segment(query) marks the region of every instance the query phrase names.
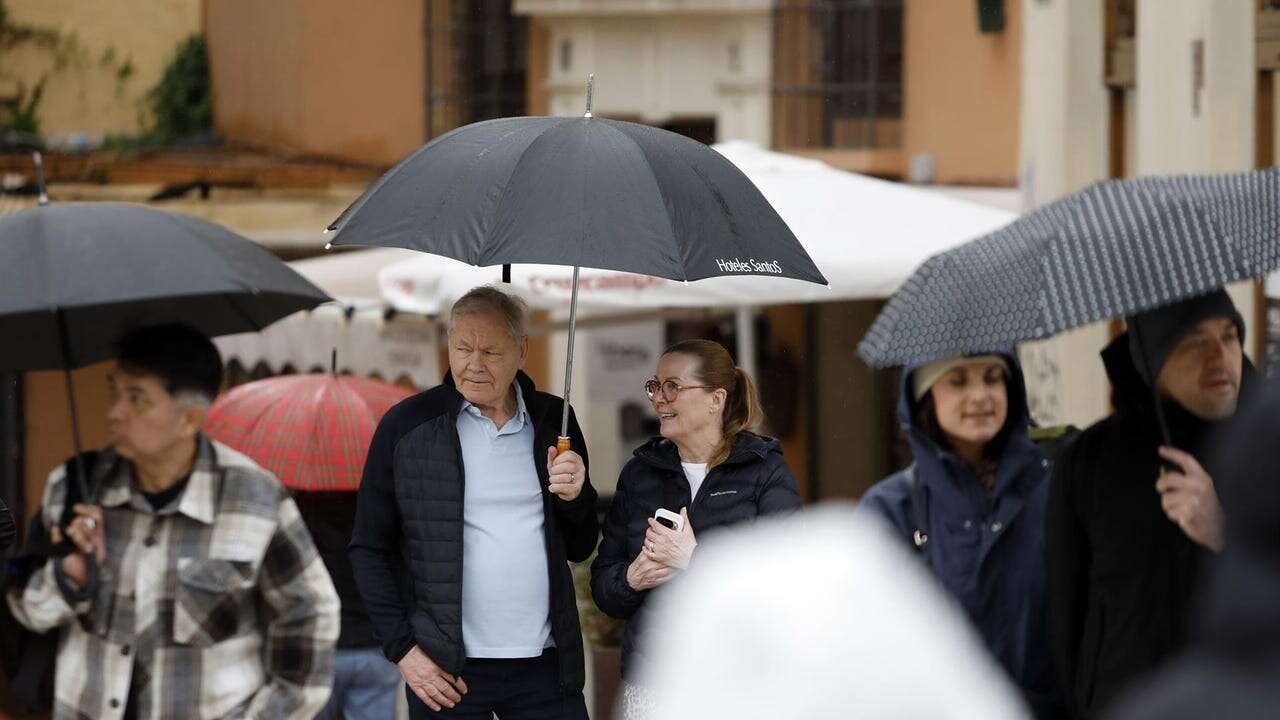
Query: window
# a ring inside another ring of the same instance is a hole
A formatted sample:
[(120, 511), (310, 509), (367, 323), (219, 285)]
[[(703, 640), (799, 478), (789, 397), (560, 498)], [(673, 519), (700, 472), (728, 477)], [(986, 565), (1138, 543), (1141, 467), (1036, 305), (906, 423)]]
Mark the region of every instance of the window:
[(875, 148), (898, 145), (898, 124), (902, 111), (902, 0), (781, 0), (774, 8), (775, 51), (773, 94), (775, 147)]

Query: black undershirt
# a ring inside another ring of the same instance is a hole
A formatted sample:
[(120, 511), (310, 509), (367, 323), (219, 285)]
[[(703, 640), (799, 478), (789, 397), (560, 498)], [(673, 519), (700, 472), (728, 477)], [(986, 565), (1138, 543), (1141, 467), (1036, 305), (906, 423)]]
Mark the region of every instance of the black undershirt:
[(187, 485), (190, 479), (190, 473), (166, 489), (152, 493), (139, 489), (139, 491), (151, 506), (153, 510), (158, 511), (164, 508), (183, 492)]
[[(178, 497), (185, 489), (190, 479), (190, 473), (168, 488), (154, 493), (144, 491), (139, 488), (139, 492), (143, 496), (154, 511), (158, 511), (166, 507)], [(144, 672), (135, 656), (134, 667), (124, 715), (124, 720), (133, 720), (137, 717), (138, 695), (147, 683), (137, 682)]]

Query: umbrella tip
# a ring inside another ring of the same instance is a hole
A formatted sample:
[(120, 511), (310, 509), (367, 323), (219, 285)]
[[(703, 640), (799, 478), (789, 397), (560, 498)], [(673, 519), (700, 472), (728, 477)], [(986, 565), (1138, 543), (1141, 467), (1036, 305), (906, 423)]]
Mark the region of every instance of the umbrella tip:
[(594, 73), (589, 73), (587, 80), (586, 107), (585, 118), (592, 118), (593, 91), (594, 87)]
[(331, 250), (332, 246), (332, 243), (327, 243), (323, 246), (326, 251)]

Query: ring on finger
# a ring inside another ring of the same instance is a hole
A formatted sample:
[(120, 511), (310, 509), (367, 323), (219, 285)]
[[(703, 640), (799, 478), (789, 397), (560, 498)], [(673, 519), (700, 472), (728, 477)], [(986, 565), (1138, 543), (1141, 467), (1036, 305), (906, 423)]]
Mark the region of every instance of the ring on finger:
[(96, 520), (92, 517), (86, 517), (81, 518), (86, 529), (91, 530), (95, 529), (96, 525)]

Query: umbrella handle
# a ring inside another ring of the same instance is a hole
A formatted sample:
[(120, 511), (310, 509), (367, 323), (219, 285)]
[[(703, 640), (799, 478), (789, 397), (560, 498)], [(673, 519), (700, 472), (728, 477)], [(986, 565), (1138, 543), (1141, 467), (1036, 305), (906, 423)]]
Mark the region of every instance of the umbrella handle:
[(569, 437), (559, 436), (556, 444), (557, 454), (561, 454), (570, 450), (571, 448), (571, 441)]

